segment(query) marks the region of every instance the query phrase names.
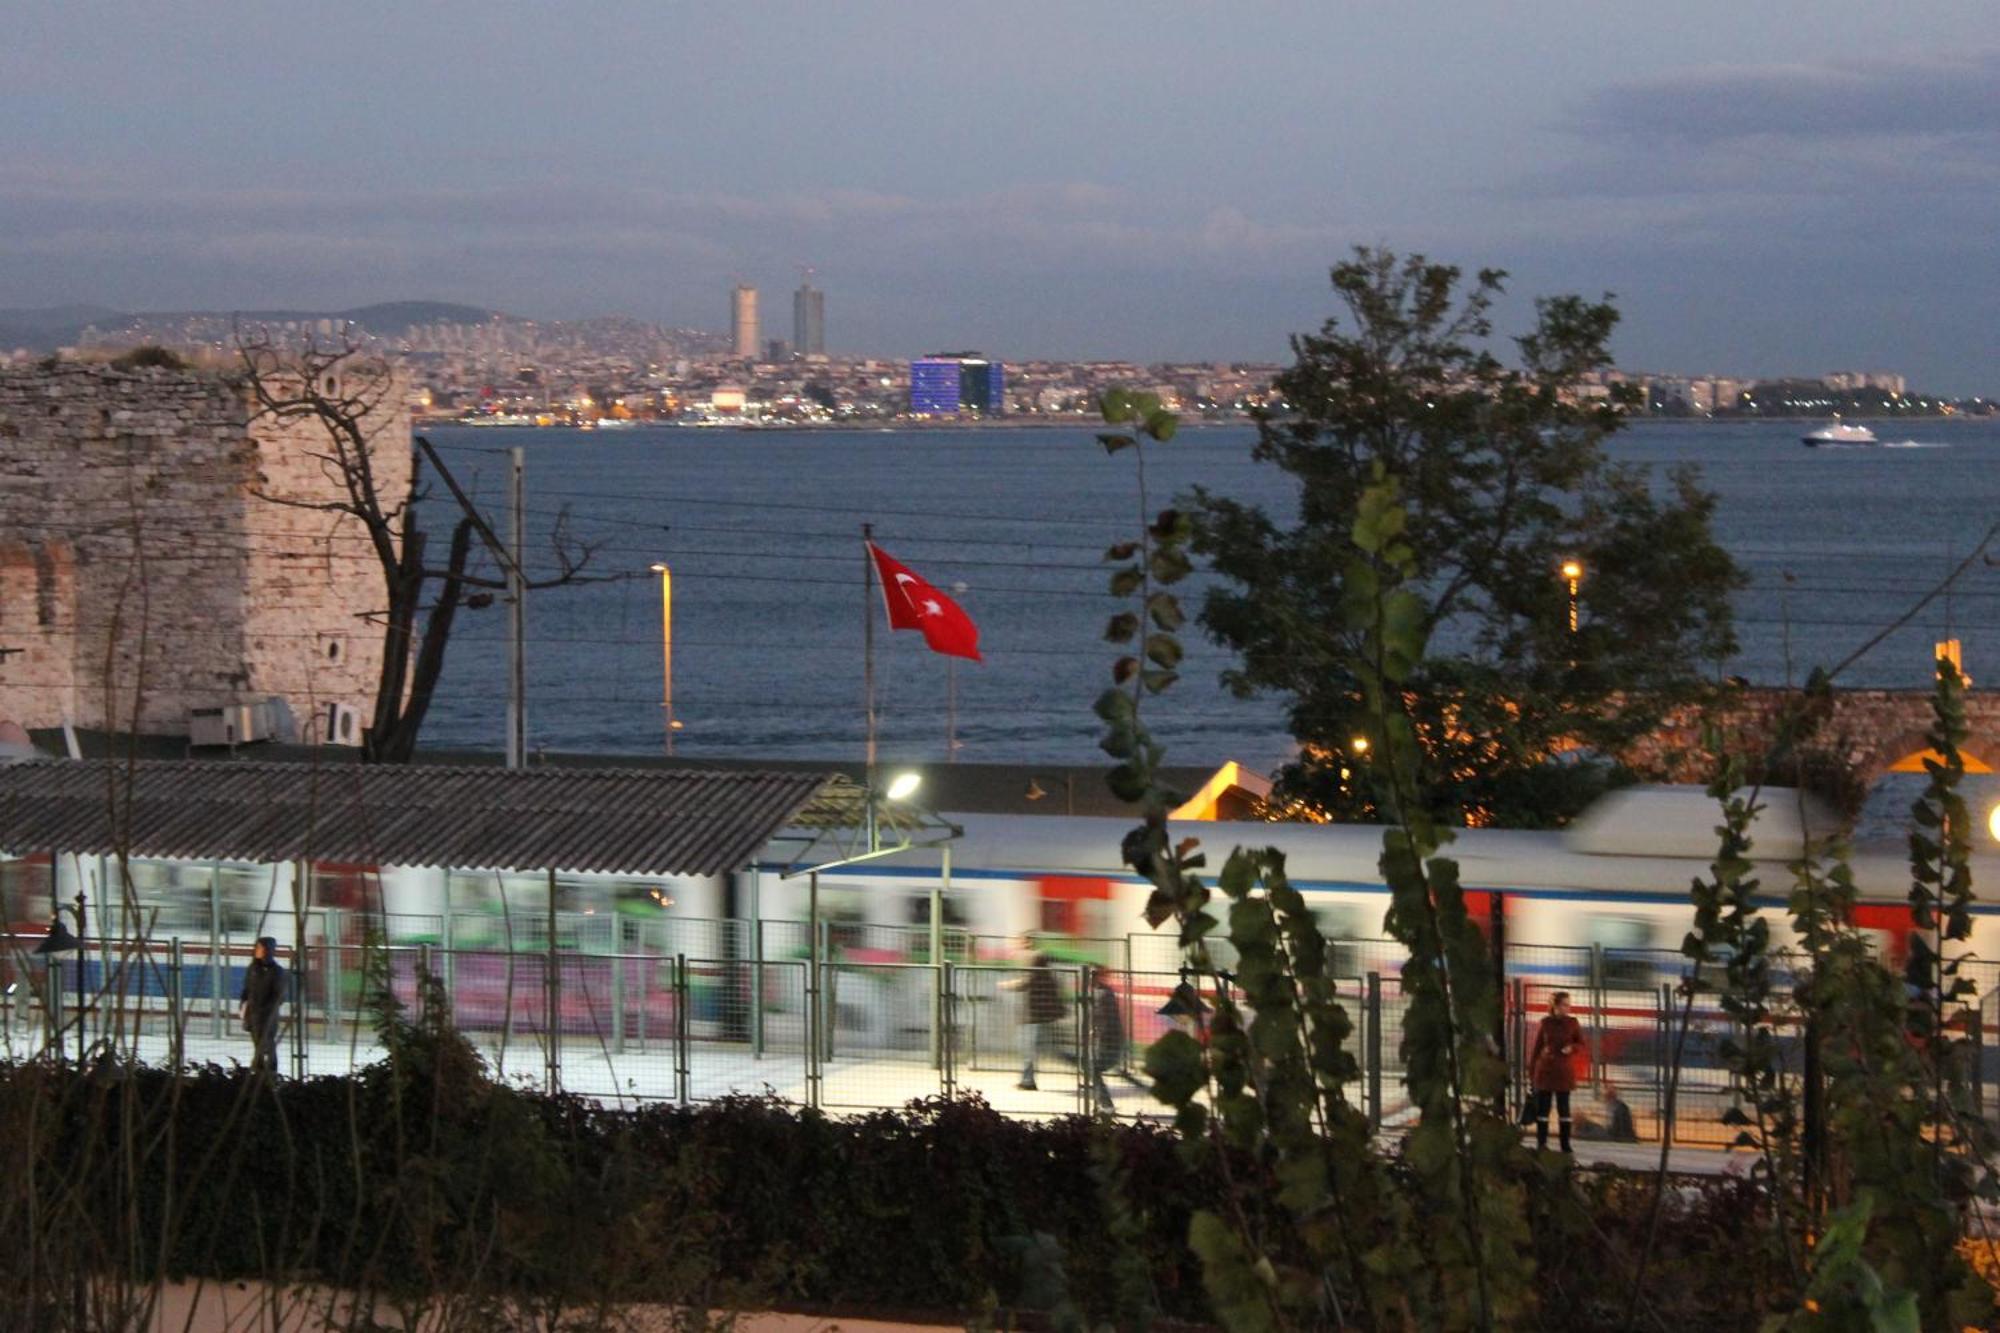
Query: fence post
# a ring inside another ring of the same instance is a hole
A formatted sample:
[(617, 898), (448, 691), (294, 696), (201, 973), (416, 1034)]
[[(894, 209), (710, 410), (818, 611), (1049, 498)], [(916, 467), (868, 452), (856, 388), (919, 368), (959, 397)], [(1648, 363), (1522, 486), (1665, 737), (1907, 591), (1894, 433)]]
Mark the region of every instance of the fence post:
[(956, 988), (959, 974), (950, 962), (942, 963), (941, 985), (943, 992), (943, 1033), (941, 1045), (941, 1070), (944, 1093), (947, 1099), (955, 1098), (956, 1014)]
[(1604, 951), (1601, 943), (1592, 942), (1590, 969), (1592, 988), (1592, 1034), (1591, 1051), (1592, 1065), (1596, 1080), (1601, 1081), (1604, 1075), (1603, 1051), (1604, 1047), (1604, 1011), (1606, 1003), (1607, 982)]
[(1094, 1058), (1091, 1008), (1087, 966), (1078, 969), (1074, 1000), (1077, 1035), (1078, 1101), (1078, 1113), (1087, 1117), (1094, 1111)]
[(753, 983), (751, 997), (751, 1044), (753, 1059), (761, 1059), (764, 1054), (765, 1040), (764, 1005), (765, 961), (764, 923), (760, 915), (751, 922)]
[(613, 1001), (612, 1018), (612, 1047), (614, 1054), (624, 1054), (624, 1038), (625, 996), (623, 954), (613, 954), (610, 958), (610, 986)]
[(677, 981), (677, 997), (675, 1007), (675, 1064), (677, 1100), (684, 1106), (690, 1101), (691, 1067), (691, 1020), (691, 985), (686, 954), (677, 954), (675, 960), (675, 973)]
[(1379, 1131), (1382, 1124), (1382, 989), (1380, 972), (1371, 971), (1366, 977), (1365, 1026), (1366, 1035), (1367, 1099), (1368, 1122), (1371, 1130)]
[(1129, 1056), (1132, 1046), (1132, 1035), (1136, 1030), (1134, 1025), (1135, 1011), (1132, 936), (1129, 932), (1123, 938), (1124, 964), (1123, 1028), (1127, 1038), (1118, 1054), (1118, 1070), (1122, 1073), (1129, 1073)]
[(178, 1074), (185, 1066), (185, 1002), (183, 972), (184, 962), (183, 943), (178, 935), (170, 941), (170, 982), (168, 998), (170, 1029), (170, 1060), (172, 1069)]
[[(1672, 985), (1661, 982), (1656, 1000), (1655, 1085), (1656, 1117), (1663, 1142), (1672, 1142), (1672, 1128), (1667, 1093), (1672, 1037)], [(1809, 1047), (1807, 1058), (1808, 1103), (1810, 1099), (1812, 1055)], [(1808, 1123), (1807, 1134), (1812, 1133)], [(1808, 1104), (1808, 1121), (1811, 1113)]]
[(210, 992), (211, 1036), (219, 1041), (223, 1035), (223, 998), (225, 989), (221, 923), (219, 900), (220, 884), (220, 866), (212, 864), (210, 868), (209, 916), (210, 966)]
[(552, 1094), (560, 1090), (561, 987), (556, 904), (557, 900), (557, 873), (552, 867), (547, 872), (546, 936), (545, 959), (545, 1030), (546, 1090)]

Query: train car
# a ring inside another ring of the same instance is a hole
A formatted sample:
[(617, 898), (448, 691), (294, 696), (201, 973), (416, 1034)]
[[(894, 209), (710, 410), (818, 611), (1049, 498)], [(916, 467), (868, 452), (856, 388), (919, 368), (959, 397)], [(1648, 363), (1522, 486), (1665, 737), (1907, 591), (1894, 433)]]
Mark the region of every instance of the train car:
[[(1565, 832), (1462, 830), (1441, 853), (1457, 861), (1470, 913), (1483, 928), (1497, 916), (1512, 947), (1593, 951), (1632, 981), (1659, 970), (1638, 965), (1675, 956), (1692, 921), (1689, 886), (1710, 872), (1720, 818), (1714, 802), (1698, 787), (1649, 787), (1615, 793)], [(1119, 843), (1133, 821), (1112, 818), (980, 815), (954, 817), (965, 832), (952, 846), (947, 910), (951, 927), (989, 951), (1024, 932), (1038, 932), (1057, 956), (1171, 971), (1177, 962), (1170, 933), (1149, 931), (1141, 917), (1149, 888), (1120, 862)], [(1329, 936), (1360, 943), (1379, 938), (1388, 895), (1378, 867), (1384, 829), (1360, 825), (1175, 823), (1171, 835), (1200, 839), (1212, 876), (1235, 846), (1269, 847), (1284, 853), (1289, 878), (1305, 895)], [(822, 874), (822, 910), (850, 926), (910, 927), (926, 919), (926, 895), (941, 871), (936, 854), (914, 854)], [(1794, 862), (1806, 840), (1835, 833), (1832, 816), (1788, 790), (1766, 791), (1750, 851), (1776, 947), (1793, 943), (1785, 909)], [(1908, 861), (1901, 848), (1873, 847), (1850, 856), (1859, 896), (1853, 923), (1875, 933), (1884, 961), (1901, 964), (1910, 934)], [(804, 884), (767, 877), (761, 895), (765, 917), (797, 920), (805, 917)], [(1976, 932), (1965, 953), (2000, 959), (2000, 900), (1975, 908)], [(2000, 886), (2000, 857), (1988, 846), (1974, 857), (1974, 885)], [(1374, 958), (1394, 971), (1392, 956), (1354, 953), (1356, 967)]]

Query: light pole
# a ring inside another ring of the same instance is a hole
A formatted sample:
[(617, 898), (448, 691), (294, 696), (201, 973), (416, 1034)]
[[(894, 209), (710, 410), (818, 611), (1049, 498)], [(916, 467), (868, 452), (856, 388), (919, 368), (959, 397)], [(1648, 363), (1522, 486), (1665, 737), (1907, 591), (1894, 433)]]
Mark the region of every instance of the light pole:
[(675, 734), (683, 725), (675, 718), (672, 687), (672, 598), (670, 569), (665, 563), (653, 563), (649, 568), (660, 575), (662, 598), (663, 708), (663, 720), (665, 753), (670, 756), (675, 752)]
[(1568, 595), (1568, 630), (1573, 637), (1578, 631), (1579, 623), (1579, 608), (1578, 597), (1580, 580), (1584, 571), (1582, 563), (1573, 557), (1565, 560), (1560, 567), (1560, 571), (1567, 583)]

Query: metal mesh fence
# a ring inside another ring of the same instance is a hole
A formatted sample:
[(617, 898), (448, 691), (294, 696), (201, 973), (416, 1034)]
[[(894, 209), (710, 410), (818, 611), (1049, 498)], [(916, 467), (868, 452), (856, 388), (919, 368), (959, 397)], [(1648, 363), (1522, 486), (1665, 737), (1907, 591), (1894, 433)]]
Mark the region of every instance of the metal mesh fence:
[[(558, 923), (557, 942), (622, 946), (548, 950), (545, 921), (539, 950), (418, 944), (365, 945), (352, 917), (326, 912), (300, 947), (280, 949), (289, 974), (280, 1067), (295, 1074), (338, 1072), (381, 1057), (371, 997), (385, 991), (414, 1018), (431, 1002), (417, 979), (428, 971), (455, 1024), (501, 1077), (612, 1100), (702, 1101), (743, 1094), (844, 1109), (899, 1106), (915, 1098), (975, 1092), (1007, 1114), (1055, 1115), (1104, 1109), (1123, 1117), (1166, 1115), (1143, 1082), (1144, 1051), (1176, 1022), (1168, 1006), (1183, 977), (1176, 965), (1119, 967), (1125, 957), (1155, 958), (1165, 937), (1142, 935), (1095, 943), (1112, 964), (1098, 969), (1063, 961), (1046, 969), (1055, 999), (1029, 1012), (1036, 972), (1011, 960), (1012, 940), (947, 930), (935, 964), (924, 927), (825, 925), (817, 961), (805, 924), (615, 919), (599, 937), (583, 913)], [(1589, 1048), (1572, 1102), (1580, 1136), (1608, 1137), (1628, 1119), (1636, 1138), (1722, 1146), (1737, 1136), (1723, 1118), (1740, 1100), (1722, 1047), (1736, 1034), (1714, 996), (1720, 973), (1706, 964), (1689, 1001), (1692, 962), (1673, 950), (1508, 944), (1501, 1022), (1517, 1106), (1535, 1030), (1556, 991), (1567, 991)], [(92, 940), (81, 954), (33, 956), (34, 937), (9, 939), (0, 955), (0, 1047), (9, 1058), (28, 1058), (58, 1040), (65, 1055), (100, 1044), (153, 1064), (249, 1063), (253, 1048), (238, 1013), (249, 942), (214, 935), (193, 939)], [(1403, 1071), (1404, 998), (1400, 947), (1378, 940), (1332, 940), (1330, 953), (1359, 1076), (1346, 1095), (1391, 1131), (1412, 1117)], [(2000, 964), (1968, 959), (1960, 971), (1972, 994), (1952, 1015), (1979, 1105), (2000, 1115)], [(1803, 1060), (1800, 1029), (1784, 998), (1801, 964), (1782, 954), (1773, 959), (1779, 1056), (1795, 1074)]]

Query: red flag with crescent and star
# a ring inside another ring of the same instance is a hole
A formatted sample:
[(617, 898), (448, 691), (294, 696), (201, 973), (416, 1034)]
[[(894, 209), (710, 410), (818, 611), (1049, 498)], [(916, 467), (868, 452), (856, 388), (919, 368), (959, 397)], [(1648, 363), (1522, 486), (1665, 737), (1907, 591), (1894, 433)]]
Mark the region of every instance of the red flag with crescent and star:
[(977, 626), (960, 606), (920, 576), (872, 543), (867, 544), (880, 578), (887, 617), (892, 629), (920, 629), (929, 647), (937, 653), (980, 661)]

